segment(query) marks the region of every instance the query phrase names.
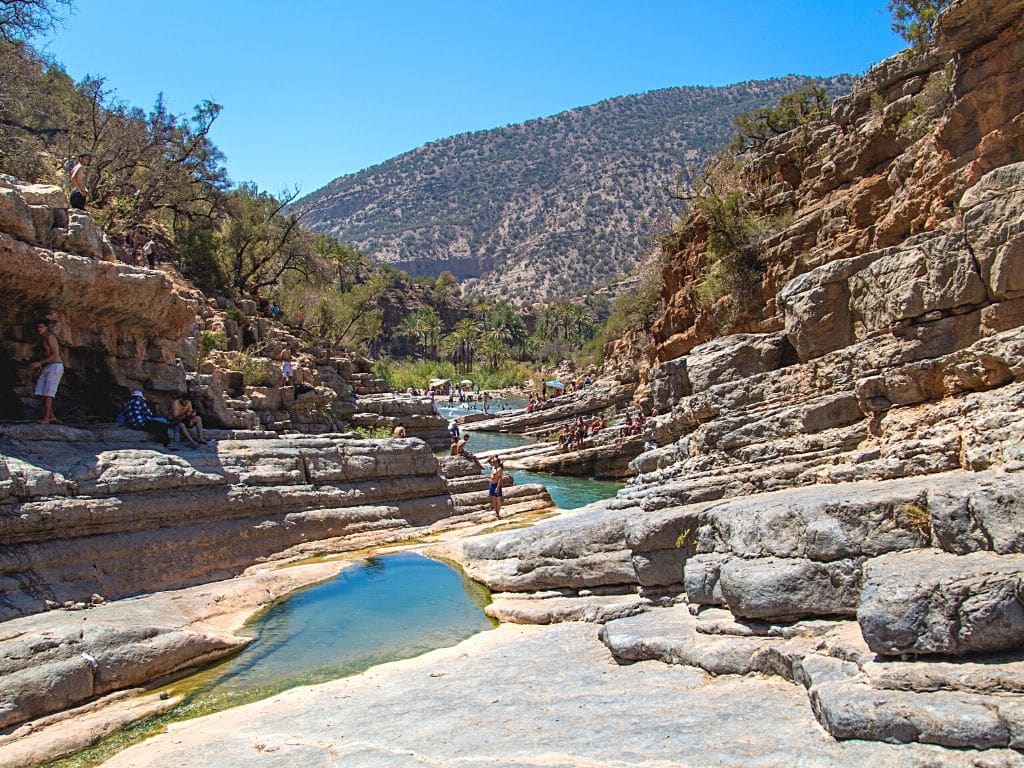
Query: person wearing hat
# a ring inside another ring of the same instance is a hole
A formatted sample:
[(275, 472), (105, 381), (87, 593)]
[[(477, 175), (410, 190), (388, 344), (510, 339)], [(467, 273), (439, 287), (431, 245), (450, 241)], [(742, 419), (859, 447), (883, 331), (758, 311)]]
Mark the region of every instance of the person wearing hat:
[(84, 210), (88, 191), (85, 185), (85, 169), (91, 164), (92, 156), (89, 152), (83, 152), (78, 155), (77, 160), (70, 173), (70, 181), (71, 185), (70, 202), (72, 208), (80, 210)]
[(165, 447), (170, 446), (170, 438), (168, 434), (169, 421), (154, 416), (141, 390), (133, 390), (130, 398), (124, 405), (116, 421), (137, 430), (146, 431), (155, 437)]

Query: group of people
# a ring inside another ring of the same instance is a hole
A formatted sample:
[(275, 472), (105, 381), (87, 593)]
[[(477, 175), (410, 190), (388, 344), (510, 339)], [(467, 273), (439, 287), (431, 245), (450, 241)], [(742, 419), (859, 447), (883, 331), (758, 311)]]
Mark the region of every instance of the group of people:
[[(194, 403), (186, 397), (180, 397), (173, 400), (170, 407), (170, 418), (156, 416), (141, 390), (134, 390), (123, 406), (116, 419), (117, 423), (137, 430), (146, 431), (165, 447), (171, 447), (172, 435), (179, 434), (193, 449), (209, 442), (204, 432), (202, 418), (196, 411)], [(195, 431), (194, 438), (190, 429)]]
[(564, 452), (581, 449), (586, 438), (597, 434), (608, 426), (608, 419), (603, 413), (596, 414), (588, 421), (582, 415), (578, 415), (574, 422), (565, 425), (561, 431), (558, 439), (560, 450)]
[[(134, 390), (117, 417), (117, 423), (151, 433), (166, 447), (170, 445), (172, 434), (176, 432), (194, 448), (208, 441), (203, 429), (202, 419), (191, 400), (185, 397), (177, 398), (171, 402), (169, 418), (155, 416), (142, 391)], [(53, 331), (54, 320), (44, 318), (35, 323), (41, 352), (38, 358), (30, 363), (30, 370), (39, 372), (33, 394), (41, 399), (43, 405), (42, 424), (60, 423), (53, 413), (53, 404), (64, 373), (64, 366), (57, 337)], [(194, 438), (190, 430), (195, 430)]]

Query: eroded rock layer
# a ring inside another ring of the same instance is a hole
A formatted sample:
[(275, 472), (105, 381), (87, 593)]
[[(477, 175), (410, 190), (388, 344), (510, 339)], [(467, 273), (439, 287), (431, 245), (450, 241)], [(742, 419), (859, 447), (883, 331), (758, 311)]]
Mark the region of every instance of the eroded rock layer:
[[(765, 244), (763, 297), (724, 335), (692, 298), (708, 232), (701, 221), (680, 234), (681, 249), (668, 268), (668, 310), (653, 330), (657, 346), (637, 399), (658, 409), (655, 430), (663, 447), (642, 453), (631, 463), (635, 475), (615, 499), (527, 531), (500, 533), (463, 543), (455, 552), (475, 576), (505, 592), (495, 612), (516, 621), (543, 623), (586, 618), (602, 623), (601, 638), (616, 659), (696, 666), (713, 675), (758, 673), (779, 676), (807, 690), (809, 708), (834, 738), (927, 743), (957, 749), (994, 750), (977, 759), (1004, 765), (1005, 749), (1024, 750), (1024, 473), (1024, 111), (1019, 76), (1024, 60), (1024, 2), (960, 0), (940, 19), (938, 47), (926, 56), (903, 56), (880, 64), (836, 106), (833, 120), (772, 139), (747, 170), (768, 183), (768, 208), (789, 209), (786, 226)], [(609, 592), (618, 592), (621, 609), (601, 610)]]

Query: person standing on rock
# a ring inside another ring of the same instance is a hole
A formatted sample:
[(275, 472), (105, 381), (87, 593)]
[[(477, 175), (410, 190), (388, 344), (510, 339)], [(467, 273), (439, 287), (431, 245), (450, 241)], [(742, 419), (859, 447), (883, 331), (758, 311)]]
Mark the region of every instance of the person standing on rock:
[(489, 480), (489, 496), (492, 506), (497, 518), (501, 517), (500, 513), (503, 496), (502, 486), (503, 476), (503, 464), (500, 458), (495, 456), (488, 461), (492, 468)]
[(70, 203), (72, 208), (84, 211), (88, 192), (85, 183), (86, 168), (91, 164), (92, 156), (88, 151), (78, 154), (77, 161), (73, 166), (70, 175), (71, 192), (70, 195)]
[(31, 364), (31, 369), (41, 371), (34, 390), (35, 396), (42, 398), (44, 410), (40, 424), (58, 423), (52, 412), (53, 400), (64, 372), (64, 368), (57, 340), (51, 329), (51, 320), (41, 320), (37, 325), (37, 331), (41, 339), (43, 350), (43, 357)]
[(153, 239), (148, 239), (146, 243), (142, 247), (142, 251), (146, 259), (150, 269), (156, 269), (156, 245)]

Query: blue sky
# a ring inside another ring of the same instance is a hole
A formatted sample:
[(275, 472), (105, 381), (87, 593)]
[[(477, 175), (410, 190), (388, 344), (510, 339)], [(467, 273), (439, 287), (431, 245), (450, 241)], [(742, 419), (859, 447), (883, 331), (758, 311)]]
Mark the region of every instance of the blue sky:
[(290, 2), (223, 0), (75, 0), (75, 13), (45, 46), (77, 80), (87, 74), (102, 75), (122, 99), (147, 109), (162, 91), (170, 108), (180, 114), (207, 97), (225, 106), (212, 137), (226, 155), (233, 180), (250, 180), (271, 191), (297, 185), (307, 194), (341, 174), (357, 171), (438, 138), (527, 120), (611, 97), (671, 86), (714, 85), (793, 74), (820, 75), (861, 72), (904, 46), (890, 30), (885, 0), (618, 0), (436, 0), (432, 3), (409, 0), (294, 0)]

